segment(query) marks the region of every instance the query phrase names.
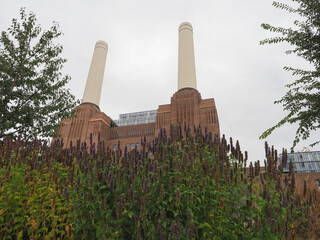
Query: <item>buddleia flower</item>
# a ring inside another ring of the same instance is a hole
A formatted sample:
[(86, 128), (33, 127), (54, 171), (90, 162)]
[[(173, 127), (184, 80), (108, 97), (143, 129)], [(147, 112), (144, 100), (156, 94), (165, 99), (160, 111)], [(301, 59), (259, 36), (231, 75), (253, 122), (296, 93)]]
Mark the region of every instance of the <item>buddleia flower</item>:
[(182, 224), (178, 221), (179, 222), (173, 222), (170, 227), (170, 230), (172, 234), (175, 238), (177, 240), (181, 239), (180, 238), (181, 232), (181, 228)]
[(175, 205), (178, 206), (180, 205), (181, 197), (181, 193), (179, 189), (177, 189), (176, 192)]

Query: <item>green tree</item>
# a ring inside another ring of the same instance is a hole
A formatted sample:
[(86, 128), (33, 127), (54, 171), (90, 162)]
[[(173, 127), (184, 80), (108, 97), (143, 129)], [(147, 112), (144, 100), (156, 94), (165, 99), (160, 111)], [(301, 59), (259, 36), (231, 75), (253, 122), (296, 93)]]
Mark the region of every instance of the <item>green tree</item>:
[[(320, 0), (291, 0), (297, 3), (297, 7), (292, 7), (282, 3), (277, 2), (273, 2), (274, 7), (299, 15), (299, 20), (295, 20), (293, 24), (295, 29), (290, 28), (276, 27), (266, 24), (260, 25), (268, 31), (277, 33), (281, 36), (266, 39), (260, 42), (261, 45), (278, 43), (283, 42), (287, 42), (294, 48), (285, 52), (288, 54), (294, 54), (306, 60), (311, 66), (311, 70), (306, 70), (284, 66), (284, 70), (291, 72), (293, 76), (299, 78), (286, 86), (289, 90), (281, 99), (275, 102), (275, 104), (282, 104), (284, 109), (288, 114), (274, 126), (262, 133), (260, 139), (265, 138), (271, 134), (276, 128), (280, 127), (286, 123), (298, 123), (298, 127), (296, 131), (296, 134), (291, 151), (301, 139), (303, 140), (307, 139), (312, 131), (317, 131), (320, 127), (320, 38)], [(320, 143), (320, 141), (316, 141), (309, 146), (313, 146)]]
[(0, 41), (0, 140), (7, 136), (15, 137), (19, 135), (26, 140), (32, 139), (36, 136), (44, 138), (51, 137), (55, 135), (59, 126), (60, 120), (73, 114), (73, 109), (78, 103), (75, 98), (65, 86), (71, 80), (68, 75), (63, 76), (61, 72), (63, 65), (67, 60), (59, 56), (64, 48), (61, 45), (52, 43), (55, 39), (62, 35), (58, 24), (54, 22), (49, 30), (42, 30), (38, 24), (34, 13), (27, 14), (24, 8), (20, 9), (20, 20), (13, 19), (11, 25), (7, 30), (1, 32)]

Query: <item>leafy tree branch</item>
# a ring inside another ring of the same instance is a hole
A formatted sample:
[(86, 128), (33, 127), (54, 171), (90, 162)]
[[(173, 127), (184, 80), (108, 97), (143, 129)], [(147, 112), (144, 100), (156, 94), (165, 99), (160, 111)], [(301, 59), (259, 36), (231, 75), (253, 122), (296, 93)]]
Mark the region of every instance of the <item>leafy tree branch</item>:
[(54, 22), (50, 29), (46, 30), (42, 30), (41, 26), (37, 24), (37, 20), (34, 13), (26, 14), (24, 7), (20, 11), (20, 19), (13, 19), (11, 25), (7, 30), (1, 32), (0, 41), (0, 140), (9, 135), (14, 138), (19, 135), (25, 139), (32, 139), (36, 137), (46, 138), (55, 136), (55, 133), (59, 126), (58, 122), (62, 119), (73, 115), (73, 109), (78, 103), (68, 89), (66, 89), (66, 84), (72, 79), (67, 75), (63, 76), (61, 72), (63, 65), (67, 60), (59, 56), (63, 50), (62, 46), (54, 43), (54, 40), (62, 35), (58, 24)]
[[(311, 132), (319, 130), (320, 126), (320, 37), (320, 1), (316, 0), (291, 0), (298, 3), (298, 7), (295, 8), (279, 2), (273, 2), (274, 7), (293, 13), (298, 14), (304, 20), (295, 20), (293, 23), (297, 29), (279, 27), (275, 27), (265, 23), (260, 26), (266, 30), (280, 34), (280, 36), (265, 39), (260, 42), (261, 45), (287, 42), (295, 48), (286, 51), (286, 54), (294, 54), (306, 60), (314, 68), (310, 70), (306, 70), (285, 66), (283, 70), (291, 72), (293, 76), (298, 78), (295, 81), (286, 85), (289, 90), (281, 99), (274, 102), (276, 104), (282, 104), (284, 110), (289, 113), (281, 120), (277, 124), (263, 132), (259, 139), (267, 138), (275, 129), (280, 127), (287, 123), (297, 123), (298, 127), (296, 131), (296, 135), (293, 142), (292, 151), (299, 141), (308, 139)], [(316, 141), (309, 146), (313, 146), (320, 143), (320, 141)]]

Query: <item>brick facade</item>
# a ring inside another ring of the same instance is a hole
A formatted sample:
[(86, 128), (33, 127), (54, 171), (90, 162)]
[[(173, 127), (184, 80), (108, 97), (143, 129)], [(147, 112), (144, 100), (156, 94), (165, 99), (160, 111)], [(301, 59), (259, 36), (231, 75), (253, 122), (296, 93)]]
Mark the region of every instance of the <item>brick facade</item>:
[(191, 127), (200, 125), (204, 130), (206, 126), (209, 132), (220, 135), (218, 116), (216, 106), (213, 98), (207, 99), (202, 99), (200, 94), (196, 89), (190, 88), (183, 88), (176, 92), (171, 98), (171, 104), (164, 105), (160, 105), (157, 111), (156, 122), (152, 123), (124, 126), (117, 126), (105, 113), (101, 112), (98, 106), (92, 103), (83, 103), (77, 107), (77, 117), (73, 119), (66, 119), (62, 121), (63, 125), (60, 131), (60, 136), (64, 139), (65, 147), (69, 147), (70, 143), (74, 145), (79, 140), (89, 142), (91, 132), (92, 134), (93, 142), (97, 143), (100, 132), (100, 140), (104, 142), (106, 147), (113, 148), (119, 144), (122, 150), (128, 143), (130, 148), (140, 143), (142, 137), (146, 137), (147, 142), (154, 140), (159, 132), (160, 128), (165, 128), (169, 133), (171, 124), (189, 125)]

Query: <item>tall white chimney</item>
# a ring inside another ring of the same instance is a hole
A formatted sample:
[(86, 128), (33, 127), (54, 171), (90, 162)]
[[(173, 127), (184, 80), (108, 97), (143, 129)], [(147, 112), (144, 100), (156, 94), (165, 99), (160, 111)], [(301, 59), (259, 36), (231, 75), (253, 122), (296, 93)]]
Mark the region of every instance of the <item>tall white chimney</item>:
[(187, 22), (182, 22), (179, 27), (179, 42), (178, 65), (178, 90), (182, 89), (187, 87), (197, 89), (196, 80), (195, 61), (194, 54), (193, 31), (192, 25)]
[(97, 41), (94, 51), (92, 59), (88, 76), (85, 89), (83, 96), (83, 102), (87, 102), (97, 104), (95, 105), (99, 106), (102, 86), (105, 67), (106, 59), (108, 48), (108, 46), (106, 42), (102, 41)]

